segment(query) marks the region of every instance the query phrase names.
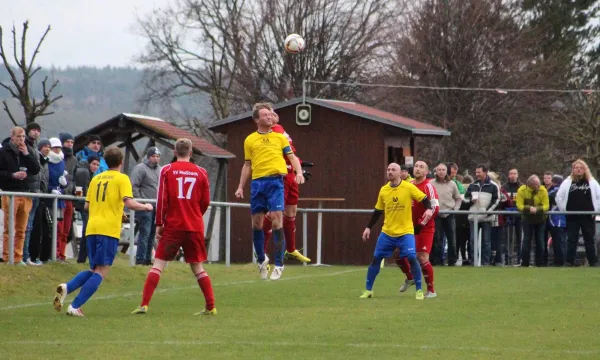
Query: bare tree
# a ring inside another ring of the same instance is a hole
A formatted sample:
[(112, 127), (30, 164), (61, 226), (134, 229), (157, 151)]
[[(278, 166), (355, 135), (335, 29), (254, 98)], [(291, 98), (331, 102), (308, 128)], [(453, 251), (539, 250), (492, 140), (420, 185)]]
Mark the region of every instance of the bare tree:
[[(32, 94), (31, 79), (42, 68), (34, 65), (35, 59), (39, 52), (42, 44), (51, 29), (49, 25), (43, 35), (38, 42), (31, 59), (28, 60), (26, 54), (27, 33), (29, 26), (29, 21), (24, 21), (20, 42), (21, 43), (17, 44), (17, 34), (14, 24), (12, 30), (13, 49), (12, 56), (16, 64), (17, 70), (11, 67), (9, 59), (10, 55), (6, 52), (3, 40), (3, 29), (0, 25), (0, 58), (2, 59), (4, 67), (10, 77), (10, 83), (4, 83), (0, 82), (0, 86), (6, 89), (11, 95), (15, 99), (19, 102), (23, 109), (26, 124), (34, 122), (36, 118), (55, 113), (49, 110), (50, 105), (62, 98), (62, 95), (56, 96), (51, 95), (58, 85), (57, 80), (49, 84), (47, 75), (42, 82), (42, 101), (37, 100)], [(2, 103), (5, 111), (15, 126), (17, 122), (9, 108), (7, 101), (3, 99)]]
[[(397, 84), (452, 88), (540, 88), (556, 86), (552, 71), (552, 60), (539, 61), (534, 55), (538, 41), (533, 34), (520, 26), (519, 15), (503, 0), (423, 0), (410, 10), (405, 32), (401, 29), (394, 64), (389, 75)], [(505, 94), (500, 91), (428, 90), (400, 89), (394, 92), (388, 90), (379, 97), (385, 100), (381, 104), (393, 110), (452, 130), (452, 137), (437, 141), (417, 144), (417, 148), (426, 151), (420, 154), (435, 160), (455, 161), (465, 168), (471, 168), (477, 163), (487, 163), (498, 169), (507, 169), (518, 164), (524, 157), (540, 154), (552, 156), (551, 152), (545, 152), (546, 147), (553, 147), (550, 141), (544, 143), (544, 114), (549, 114), (555, 95), (523, 92)]]
[[(148, 48), (138, 61), (149, 68), (144, 83), (147, 90), (144, 102), (153, 101), (170, 97), (208, 93), (216, 118), (224, 118), (258, 100), (282, 101), (301, 94), (303, 80), (307, 78), (335, 81), (361, 81), (375, 76), (383, 59), (399, 17), (401, 6), (400, 1), (370, 0), (345, 1), (341, 0), (179, 0), (174, 7), (156, 11), (150, 16), (140, 21), (141, 32), (149, 41)], [(310, 95), (348, 99), (357, 95), (357, 89), (348, 87), (324, 86), (312, 90)], [(306, 39), (307, 47), (302, 53), (294, 55), (286, 54), (283, 49), (283, 41), (289, 33), (299, 33)]]

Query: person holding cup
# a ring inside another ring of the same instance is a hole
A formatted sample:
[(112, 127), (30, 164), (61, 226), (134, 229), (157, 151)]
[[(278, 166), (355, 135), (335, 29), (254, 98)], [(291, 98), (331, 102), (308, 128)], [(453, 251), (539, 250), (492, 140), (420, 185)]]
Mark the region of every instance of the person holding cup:
[[(37, 156), (36, 150), (32, 148), (25, 143), (25, 130), (21, 127), (15, 127), (11, 129), (11, 137), (3, 142), (0, 152), (0, 188), (5, 191), (24, 192), (29, 192), (29, 184), (25, 179), (29, 176), (33, 176), (38, 174), (40, 170), (40, 166)], [(15, 264), (26, 265), (22, 260), (25, 235), (28, 220), (32, 205), (32, 199), (28, 197), (15, 197), (14, 200), (14, 249), (14, 258)], [(2, 196), (2, 207), (4, 214), (4, 222), (3, 245), (3, 259), (5, 262), (9, 260), (9, 208), (10, 200), (8, 196)], [(26, 168), (26, 171), (20, 168)]]

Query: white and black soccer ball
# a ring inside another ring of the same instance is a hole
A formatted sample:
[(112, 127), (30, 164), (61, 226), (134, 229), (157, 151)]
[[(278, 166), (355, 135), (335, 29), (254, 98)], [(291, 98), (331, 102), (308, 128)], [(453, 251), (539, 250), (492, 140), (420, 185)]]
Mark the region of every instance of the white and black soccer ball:
[(286, 37), (286, 38), (284, 42), (284, 47), (286, 52), (293, 54), (295, 54), (301, 52), (305, 47), (305, 40), (298, 34), (291, 34)]

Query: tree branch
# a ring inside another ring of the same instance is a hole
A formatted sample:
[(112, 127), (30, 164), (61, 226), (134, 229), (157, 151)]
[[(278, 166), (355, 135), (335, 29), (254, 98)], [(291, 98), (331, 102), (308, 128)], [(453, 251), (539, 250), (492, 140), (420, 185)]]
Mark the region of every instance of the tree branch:
[(10, 119), (14, 125), (14, 126), (18, 126), (18, 125), (12, 114), (9, 109), (7, 104), (6, 100), (3, 100), (2, 103), (3, 103), (5, 112), (7, 113)]

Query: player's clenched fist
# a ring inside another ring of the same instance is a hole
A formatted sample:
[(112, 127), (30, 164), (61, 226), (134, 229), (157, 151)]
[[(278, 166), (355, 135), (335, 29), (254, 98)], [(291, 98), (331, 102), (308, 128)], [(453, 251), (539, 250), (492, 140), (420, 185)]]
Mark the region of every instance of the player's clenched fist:
[(238, 188), (235, 193), (235, 196), (239, 199), (243, 199), (243, 190), (244, 189)]

